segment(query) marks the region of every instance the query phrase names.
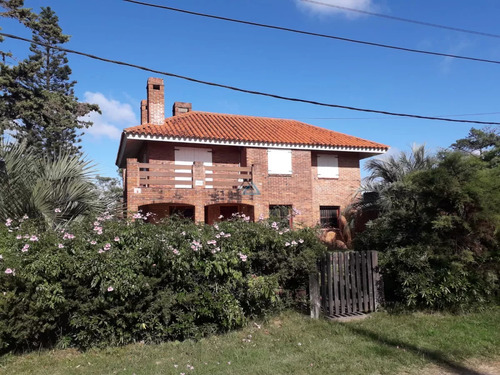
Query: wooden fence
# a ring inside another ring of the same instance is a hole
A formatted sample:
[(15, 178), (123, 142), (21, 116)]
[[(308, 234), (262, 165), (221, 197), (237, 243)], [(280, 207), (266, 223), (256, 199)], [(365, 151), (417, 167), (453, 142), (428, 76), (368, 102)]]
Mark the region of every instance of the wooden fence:
[(378, 261), (378, 253), (374, 251), (358, 251), (356, 252), (331, 252), (326, 254), (319, 264), (319, 272), (310, 278), (311, 308), (311, 316), (316, 317), (319, 313), (319, 306), (325, 315), (333, 317), (351, 316), (375, 311), (377, 306), (379, 282)]

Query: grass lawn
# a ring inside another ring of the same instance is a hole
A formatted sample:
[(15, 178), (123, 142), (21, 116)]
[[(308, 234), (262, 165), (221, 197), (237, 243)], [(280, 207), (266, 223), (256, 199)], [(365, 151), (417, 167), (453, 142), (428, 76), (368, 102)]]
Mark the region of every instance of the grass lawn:
[[(100, 350), (92, 350), (82, 353), (75, 350), (58, 350), (0, 357), (0, 373), (49, 375), (64, 374), (134, 374), (139, 375), (162, 374), (256, 374), (350, 374), (378, 374), (421, 373), (423, 367), (436, 365), (456, 374), (464, 373), (468, 370), (465, 362), (471, 358), (481, 361), (498, 360), (500, 356), (500, 307), (484, 312), (460, 316), (437, 314), (428, 315), (424, 314), (390, 315), (386, 313), (376, 313), (366, 320), (343, 323), (320, 320), (314, 321), (295, 312), (286, 312), (259, 326), (253, 322), (247, 328), (226, 335), (214, 336), (198, 342), (171, 342), (158, 345), (130, 345), (125, 347)], [(471, 374), (480, 374), (472, 370)]]

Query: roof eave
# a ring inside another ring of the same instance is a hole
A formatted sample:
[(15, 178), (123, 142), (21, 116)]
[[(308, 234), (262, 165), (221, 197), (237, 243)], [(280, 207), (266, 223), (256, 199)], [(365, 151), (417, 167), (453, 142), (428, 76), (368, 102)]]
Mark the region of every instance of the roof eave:
[(380, 154), (385, 154), (390, 147), (383, 145), (371, 147), (365, 146), (350, 146), (302, 144), (276, 143), (253, 141), (229, 140), (222, 140), (205, 138), (170, 136), (139, 134), (132, 134), (124, 132), (120, 144), (120, 149), (117, 160), (117, 166), (121, 162), (125, 149), (125, 143), (124, 139), (130, 139), (147, 141), (174, 142), (199, 144), (237, 146), (267, 148), (282, 148), (291, 149), (314, 150), (332, 151), (353, 152), (357, 152), (365, 154), (364, 158)]

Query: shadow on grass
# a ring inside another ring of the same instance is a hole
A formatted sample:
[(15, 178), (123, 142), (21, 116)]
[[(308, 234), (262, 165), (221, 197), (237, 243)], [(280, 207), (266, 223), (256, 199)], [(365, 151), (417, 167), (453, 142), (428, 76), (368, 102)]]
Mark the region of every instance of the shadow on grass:
[(443, 352), (426, 349), (401, 341), (384, 337), (377, 333), (361, 328), (352, 326), (349, 324), (345, 324), (345, 327), (352, 332), (356, 334), (370, 339), (373, 341), (386, 346), (394, 348), (399, 348), (411, 352), (416, 355), (422, 355), (436, 364), (447, 369), (447, 370), (459, 375), (485, 375), (485, 374), (466, 367), (454, 361), (448, 359)]

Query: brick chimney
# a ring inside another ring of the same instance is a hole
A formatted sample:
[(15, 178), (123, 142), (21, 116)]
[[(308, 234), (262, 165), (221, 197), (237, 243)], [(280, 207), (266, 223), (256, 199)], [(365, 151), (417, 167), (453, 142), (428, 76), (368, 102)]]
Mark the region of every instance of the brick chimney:
[(164, 84), (163, 79), (159, 78), (150, 77), (147, 82), (147, 103), (145, 111), (143, 112), (143, 104), (141, 101), (141, 122), (143, 119), (143, 113), (147, 113), (147, 123), (159, 125), (163, 124), (165, 120), (164, 99)]
[(179, 102), (175, 102), (173, 106), (172, 113), (173, 116), (176, 116), (180, 114), (190, 112), (192, 109), (192, 105), (191, 103)]
[(148, 111), (147, 100), (142, 100), (141, 103), (141, 111), (140, 109), (141, 117), (141, 124), (146, 124), (148, 121)]

